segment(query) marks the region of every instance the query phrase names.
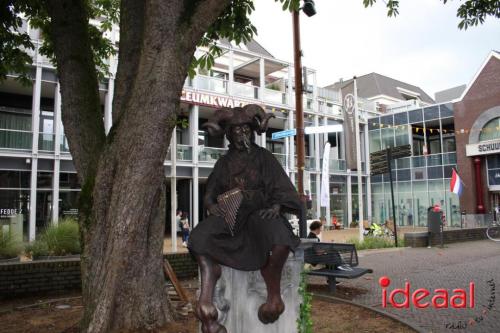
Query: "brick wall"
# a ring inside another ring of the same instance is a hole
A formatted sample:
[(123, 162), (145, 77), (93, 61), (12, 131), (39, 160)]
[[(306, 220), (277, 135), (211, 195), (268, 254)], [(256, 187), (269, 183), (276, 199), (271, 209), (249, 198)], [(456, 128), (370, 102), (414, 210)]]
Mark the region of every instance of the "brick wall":
[[(0, 264), (0, 298), (34, 293), (73, 290), (77, 290), (81, 289), (80, 259), (66, 259), (64, 260), (51, 260)], [(198, 266), (188, 253), (180, 253), (176, 254), (167, 254), (166, 256), (179, 279), (195, 277), (198, 275)]]
[[(474, 228), (472, 229), (468, 229), (446, 230), (443, 233), (443, 243), (446, 244), (459, 242), (480, 240), (487, 239), (486, 232), (486, 228)], [(406, 246), (415, 247), (426, 247), (428, 244), (428, 236), (426, 232), (416, 232), (414, 233), (405, 233), (404, 238)], [(431, 246), (435, 246), (440, 245), (440, 234), (432, 234), (431, 241)]]
[(68, 259), (66, 260), (61, 260), (41, 261), (0, 264), (0, 296), (10, 296), (42, 292), (68, 290), (81, 289), (80, 270), (80, 259)]

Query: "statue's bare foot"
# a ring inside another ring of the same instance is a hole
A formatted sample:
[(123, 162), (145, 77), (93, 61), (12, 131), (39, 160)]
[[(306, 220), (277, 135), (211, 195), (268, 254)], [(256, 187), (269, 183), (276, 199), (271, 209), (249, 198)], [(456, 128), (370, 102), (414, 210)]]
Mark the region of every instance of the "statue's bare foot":
[(269, 301), (263, 304), (259, 307), (258, 314), (259, 319), (262, 323), (267, 324), (275, 322), (285, 310), (285, 306), (281, 298), (277, 298), (279, 299)]
[(195, 314), (202, 323), (202, 333), (228, 333), (225, 327), (221, 325), (217, 322), (218, 314), (217, 310), (213, 304), (209, 303), (199, 303), (196, 307)]

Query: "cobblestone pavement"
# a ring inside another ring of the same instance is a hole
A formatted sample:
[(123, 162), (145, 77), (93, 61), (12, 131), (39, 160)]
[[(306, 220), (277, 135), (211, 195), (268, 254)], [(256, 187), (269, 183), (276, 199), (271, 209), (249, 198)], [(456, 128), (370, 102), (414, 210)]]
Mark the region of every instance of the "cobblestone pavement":
[[(487, 240), (450, 244), (443, 249), (436, 247), (430, 249), (424, 248), (413, 248), (363, 251), (359, 253), (360, 267), (371, 268), (375, 271), (358, 279), (348, 280), (341, 280), (343, 285), (366, 289), (367, 293), (355, 297), (353, 301), (357, 302), (389, 312), (413, 324), (424, 332), (475, 332), (496, 333), (500, 332), (500, 244)], [(389, 307), (382, 309), (382, 290), (378, 281), (381, 276), (388, 276), (391, 281), (388, 292), (395, 288), (404, 288), (405, 282), (409, 281), (411, 286), (410, 293), (419, 288), (427, 288), (432, 294), (423, 301), (429, 301), (435, 289), (442, 288), (447, 289), (451, 297), (453, 293), (453, 289), (462, 288), (468, 292), (471, 280), (475, 283), (475, 307), (462, 309), (437, 309), (430, 307), (423, 309), (417, 309), (410, 303), (410, 308), (400, 309)], [(487, 309), (488, 304), (492, 310)]]

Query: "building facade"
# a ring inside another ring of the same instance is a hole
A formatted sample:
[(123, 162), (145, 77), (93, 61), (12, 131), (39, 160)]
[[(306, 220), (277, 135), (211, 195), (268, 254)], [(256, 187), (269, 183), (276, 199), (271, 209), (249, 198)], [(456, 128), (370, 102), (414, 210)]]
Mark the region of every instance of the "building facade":
[[(167, 183), (167, 220), (170, 225), (176, 210), (186, 211), (194, 225), (205, 216), (202, 201), (206, 181), (215, 162), (227, 150), (227, 141), (210, 137), (201, 127), (218, 108), (256, 103), (277, 116), (270, 121), (270, 131), (256, 139), (258, 145), (267, 147), (281, 163), (291, 179), (295, 181), (296, 166), (295, 141), (291, 138), (272, 140), (272, 132), (295, 128), (294, 87), (293, 64), (275, 58), (257, 43), (253, 41), (242, 48), (223, 41), (220, 46), (224, 51), (210, 71), (200, 71), (192, 80), (187, 78), (181, 99), (181, 115), (165, 164), (165, 175)], [(37, 51), (40, 46), (40, 33), (26, 23), (24, 27), (31, 36), (36, 47), (32, 54), (31, 85), (25, 86), (18, 82), (15, 75), (10, 75), (0, 86), (0, 222), (3, 228), (9, 228), (26, 241), (31, 241), (47, 226), (65, 217), (77, 216), (80, 188), (62, 126), (60, 88), (55, 69), (51, 63)], [(345, 142), (342, 132), (306, 135), (306, 188), (313, 202), (309, 215), (313, 217), (326, 216), (329, 222), (333, 219), (347, 227), (357, 216), (357, 177), (345, 168)], [(305, 127), (339, 124), (343, 122), (340, 91), (322, 89), (316, 85), (316, 72), (308, 68), (304, 97)], [(372, 102), (360, 99), (361, 154), (363, 165), (363, 185), (365, 216), (370, 215), (366, 192), (370, 190), (369, 179), (366, 169), (368, 132), (366, 119), (377, 113)], [(330, 204), (326, 207), (320, 207), (318, 202), (322, 151), (326, 140), (331, 143), (330, 164)], [(105, 127), (108, 132), (112, 124), (112, 103), (115, 77), (111, 75), (101, 82), (99, 89)], [(112, 74), (116, 71), (116, 58), (110, 57), (109, 62)], [(117, 31), (112, 31), (108, 37), (116, 41), (119, 37)]]

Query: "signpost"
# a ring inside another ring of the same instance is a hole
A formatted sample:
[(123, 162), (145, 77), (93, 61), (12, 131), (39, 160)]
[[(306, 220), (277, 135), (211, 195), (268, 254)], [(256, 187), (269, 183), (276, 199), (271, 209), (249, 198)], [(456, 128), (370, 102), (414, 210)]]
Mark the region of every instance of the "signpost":
[(295, 129), (288, 129), (290, 130), (286, 130), (272, 133), (272, 140), (274, 140), (282, 138), (294, 136), (297, 134), (297, 130)]
[(411, 149), (411, 145), (402, 145), (404, 146), (391, 147), (384, 150), (378, 151), (370, 154), (370, 165), (371, 175), (386, 174), (388, 173), (390, 182), (391, 190), (392, 212), (394, 224), (394, 232), (395, 244), (398, 248), (397, 229), (396, 216), (395, 212), (394, 195), (393, 185), (392, 170), (391, 161), (401, 158), (408, 157), (412, 155)]

